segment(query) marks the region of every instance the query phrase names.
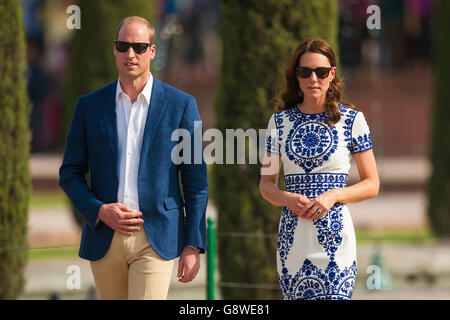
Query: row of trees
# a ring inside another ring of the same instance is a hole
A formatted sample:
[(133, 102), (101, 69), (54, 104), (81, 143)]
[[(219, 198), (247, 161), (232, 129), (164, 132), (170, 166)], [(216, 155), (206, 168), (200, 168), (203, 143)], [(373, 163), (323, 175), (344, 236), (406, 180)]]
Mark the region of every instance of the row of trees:
[[(306, 37), (319, 37), (328, 41), (337, 49), (337, 26), (338, 12), (337, 1), (281, 0), (223, 0), (222, 5), (222, 23), (223, 51), (220, 87), (216, 99), (217, 128), (223, 131), (227, 128), (264, 128), (273, 110), (270, 101), (273, 96), (275, 86), (283, 77), (284, 64), (299, 41)], [(23, 273), (27, 255), (26, 231), (29, 193), (29, 173), (28, 166), (30, 134), (28, 127), (30, 108), (26, 98), (25, 67), (25, 49), (20, 0), (4, 0), (0, 5), (0, 137), (3, 145), (0, 154), (0, 299), (13, 299), (18, 297), (24, 286)], [(151, 2), (146, 0), (135, 0), (131, 2), (79, 0), (82, 17), (81, 29), (74, 32), (71, 48), (70, 68), (64, 115), (66, 126), (70, 120), (75, 102), (79, 95), (95, 90), (114, 80), (117, 76), (112, 49), (117, 25), (124, 16), (141, 15), (151, 20)], [(450, 47), (445, 30), (450, 30), (450, 4), (446, 1), (438, 1), (435, 49), (436, 74), (435, 107), (431, 158), (434, 168), (429, 188), (430, 202), (429, 213), (433, 228), (439, 236), (450, 231), (450, 168), (450, 136), (446, 127), (448, 114), (446, 106), (450, 94), (446, 87), (446, 75), (450, 73), (450, 66), (446, 61), (450, 53)], [(219, 211), (218, 229), (221, 234), (237, 231), (263, 234), (276, 232), (280, 210), (261, 199), (258, 189), (259, 165), (216, 165), (212, 173), (212, 189), (222, 191), (213, 193), (213, 200)], [(219, 265), (222, 282), (268, 283), (277, 284), (275, 261), (276, 241), (270, 238), (218, 238)], [(221, 292), (225, 299), (278, 299), (280, 295), (278, 290), (261, 290), (224, 287)]]

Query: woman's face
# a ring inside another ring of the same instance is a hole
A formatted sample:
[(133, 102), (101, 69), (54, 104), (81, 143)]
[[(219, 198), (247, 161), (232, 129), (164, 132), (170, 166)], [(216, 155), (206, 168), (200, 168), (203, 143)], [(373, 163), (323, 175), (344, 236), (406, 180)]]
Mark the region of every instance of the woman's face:
[[(311, 72), (308, 78), (303, 78), (296, 74), (297, 79), (304, 96), (307, 97), (307, 96), (317, 98), (326, 94), (326, 93), (329, 88), (330, 83), (333, 79), (335, 75), (336, 67), (333, 67), (325, 78), (321, 79), (315, 72)], [(330, 68), (331, 64), (326, 56), (319, 53), (306, 52), (301, 56), (298, 67), (308, 68), (312, 69), (321, 68)]]

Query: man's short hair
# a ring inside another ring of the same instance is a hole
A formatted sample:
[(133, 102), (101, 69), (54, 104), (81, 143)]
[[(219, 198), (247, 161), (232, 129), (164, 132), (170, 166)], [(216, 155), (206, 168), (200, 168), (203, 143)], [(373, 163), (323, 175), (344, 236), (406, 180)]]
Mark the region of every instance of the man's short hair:
[(149, 41), (150, 43), (154, 43), (155, 35), (155, 30), (148, 20), (139, 16), (128, 16), (130, 17), (125, 17), (120, 23), (117, 29), (116, 38), (117, 40), (120, 31), (123, 26), (130, 23), (135, 22), (139, 22), (143, 24), (147, 27), (149, 36)]

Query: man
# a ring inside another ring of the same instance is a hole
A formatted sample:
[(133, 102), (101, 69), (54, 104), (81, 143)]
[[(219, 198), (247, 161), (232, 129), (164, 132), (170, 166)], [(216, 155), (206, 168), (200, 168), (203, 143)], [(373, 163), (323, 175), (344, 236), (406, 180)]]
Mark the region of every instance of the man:
[[(155, 58), (154, 30), (148, 21), (140, 17), (135, 16), (125, 18), (118, 27), (114, 50), (119, 79), (103, 88), (83, 96), (78, 99), (68, 134), (63, 162), (60, 171), (60, 185), (84, 219), (79, 256), (90, 261), (99, 299), (166, 299), (169, 286), (174, 259), (179, 257), (178, 272), (179, 281), (185, 283), (194, 279), (200, 267), (199, 254), (205, 252), (206, 225), (205, 220), (208, 193), (205, 163), (188, 162), (177, 165), (171, 160), (172, 149), (179, 142), (171, 140), (172, 131), (179, 129), (185, 129), (194, 134), (194, 121), (200, 121), (196, 103), (193, 97), (155, 79), (150, 72), (150, 62)], [(90, 188), (84, 178), (90, 169)], [(183, 198), (180, 189), (179, 176), (182, 184)]]

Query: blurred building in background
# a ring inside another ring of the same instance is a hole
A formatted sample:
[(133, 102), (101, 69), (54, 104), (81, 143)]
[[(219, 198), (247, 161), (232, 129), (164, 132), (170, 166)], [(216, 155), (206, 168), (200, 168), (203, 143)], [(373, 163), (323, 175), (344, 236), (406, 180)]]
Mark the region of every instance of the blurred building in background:
[(67, 73), (68, 51), (68, 45), (72, 31), (66, 28), (66, 9), (74, 1), (58, 0), (22, 0), (23, 16), (27, 42), (27, 56), (28, 66), (27, 75), (29, 96), (33, 109), (30, 121), (32, 132), (31, 153), (59, 152), (61, 148), (61, 109)]
[[(427, 157), (429, 149), (430, 128), (432, 108), (432, 58), (431, 54), (433, 7), (435, 0), (340, 0), (340, 29), (339, 33), (341, 70), (346, 88), (344, 95), (346, 99), (364, 111), (373, 131), (375, 150), (380, 156), (397, 157), (408, 156)], [(381, 8), (381, 30), (369, 30), (365, 24), (369, 15), (366, 10), (373, 3)]]
[[(339, 50), (341, 71), (346, 85), (345, 98), (363, 110), (374, 130), (373, 134), (379, 155), (392, 156), (416, 156), (423, 157), (428, 154), (429, 129), (432, 99), (431, 54), (433, 7), (434, 0), (339, 0), (340, 7), (339, 30)], [(214, 126), (214, 97), (219, 78), (221, 55), (220, 30), (220, 0), (153, 0), (155, 8), (155, 18), (157, 54), (151, 68), (157, 77), (181, 89), (189, 92), (196, 97), (202, 117), (207, 128)], [(34, 107), (30, 121), (33, 132), (32, 153), (61, 152), (64, 139), (61, 127), (61, 107), (65, 84), (68, 56), (68, 45), (71, 36), (76, 30), (68, 30), (66, 26), (67, 7), (77, 1), (43, 0), (23, 0), (24, 22), (27, 36), (28, 80), (28, 92)], [(368, 17), (367, 8), (374, 3), (381, 8), (381, 30), (369, 30), (366, 25)]]

